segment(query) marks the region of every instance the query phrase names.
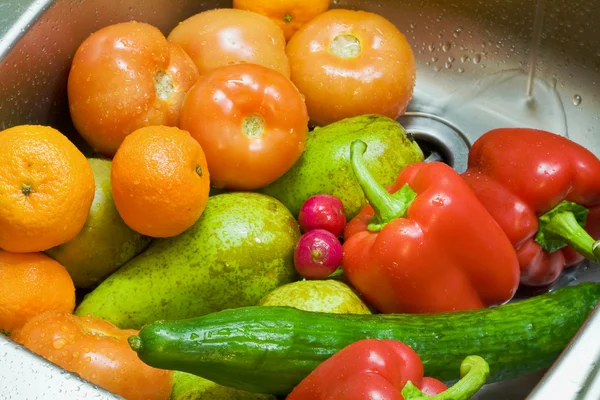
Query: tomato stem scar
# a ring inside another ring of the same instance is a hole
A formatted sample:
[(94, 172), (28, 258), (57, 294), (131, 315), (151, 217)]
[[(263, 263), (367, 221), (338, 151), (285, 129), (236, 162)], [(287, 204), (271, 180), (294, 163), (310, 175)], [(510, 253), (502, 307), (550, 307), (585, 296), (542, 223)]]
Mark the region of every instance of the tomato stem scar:
[(329, 51), (336, 56), (342, 58), (354, 58), (358, 56), (361, 52), (361, 45), (359, 40), (354, 36), (350, 34), (343, 34), (335, 37), (330, 44)]
[(261, 115), (256, 114), (252, 114), (244, 119), (242, 126), (242, 132), (246, 135), (251, 138), (256, 138), (261, 136), (263, 132), (264, 128), (264, 120)]
[(175, 86), (172, 77), (164, 71), (160, 71), (156, 72), (155, 77), (155, 85), (157, 96), (162, 100), (167, 100), (175, 89)]

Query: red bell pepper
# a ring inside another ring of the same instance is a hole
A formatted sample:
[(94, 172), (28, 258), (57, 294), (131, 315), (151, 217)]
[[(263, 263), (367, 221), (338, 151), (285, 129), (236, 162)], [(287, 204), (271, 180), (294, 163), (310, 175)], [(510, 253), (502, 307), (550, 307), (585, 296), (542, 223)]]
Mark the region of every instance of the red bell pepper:
[(462, 379), (449, 389), (441, 382), (433, 378), (423, 377), (423, 365), (418, 355), (408, 346), (400, 342), (392, 340), (364, 339), (347, 346), (319, 365), (287, 396), (287, 400), (403, 400), (431, 398), (435, 400), (448, 399), (458, 400), (471, 398), (485, 382), (489, 374), (489, 366), (482, 358), (475, 356), (468, 356), (461, 366)]
[(405, 167), (388, 193), (370, 174), (362, 160), (367, 145), (359, 140), (350, 145), (352, 166), (369, 203), (346, 227), (342, 268), (350, 283), (372, 304), (383, 313), (426, 313), (476, 309), (504, 303), (512, 298), (519, 284), (519, 269), (516, 254), (508, 238), (459, 175), (450, 167), (440, 162), (416, 163)]
[(517, 251), (521, 272), (521, 283), (530, 286), (544, 286), (556, 280), (565, 266), (570, 266), (579, 262), (585, 257), (595, 261), (600, 260), (600, 244), (593, 238), (600, 239), (600, 160), (584, 147), (563, 137), (545, 131), (521, 128), (507, 128), (493, 130), (483, 135), (474, 143), (469, 153), (468, 168), (463, 177), (486, 208), (502, 228)]

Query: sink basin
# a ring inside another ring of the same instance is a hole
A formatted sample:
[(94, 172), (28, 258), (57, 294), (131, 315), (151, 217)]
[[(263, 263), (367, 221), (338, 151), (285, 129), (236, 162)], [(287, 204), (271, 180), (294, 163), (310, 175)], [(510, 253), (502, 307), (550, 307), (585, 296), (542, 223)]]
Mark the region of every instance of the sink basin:
[[(381, 14), (398, 26), (412, 45), (419, 66), (415, 96), (401, 122), (432, 156), (441, 158), (460, 172), (465, 171), (468, 148), (483, 132), (495, 127), (522, 126), (545, 129), (568, 137), (600, 156), (600, 97), (600, 1), (517, 0), (416, 0), (392, 1), (332, 0), (332, 7), (368, 10)], [(232, 6), (230, 1), (170, 0), (3, 0), (0, 4), (0, 130), (19, 124), (50, 124), (70, 137), (87, 156), (92, 151), (75, 131), (68, 114), (66, 84), (71, 59), (78, 46), (90, 33), (110, 24), (135, 19), (153, 24), (167, 34), (180, 20), (206, 9)], [(475, 399), (600, 399), (600, 344), (597, 339), (600, 328), (600, 311), (596, 310), (582, 330), (551, 369), (510, 381), (487, 385), (476, 395)], [(0, 335), (0, 398), (30, 399), (39, 398), (113, 398), (117, 397), (46, 361)], [(550, 289), (583, 281), (600, 281), (600, 265), (585, 262), (561, 277)], [(533, 293), (518, 292), (519, 298)]]

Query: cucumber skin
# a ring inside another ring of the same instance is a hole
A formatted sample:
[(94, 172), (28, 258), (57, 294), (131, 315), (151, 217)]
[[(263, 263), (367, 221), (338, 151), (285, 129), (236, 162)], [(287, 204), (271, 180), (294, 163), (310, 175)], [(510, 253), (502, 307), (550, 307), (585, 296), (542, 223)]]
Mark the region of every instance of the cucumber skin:
[(550, 293), (490, 309), (438, 314), (412, 314), (347, 315), (307, 312), (288, 307), (248, 307), (226, 310), (193, 319), (154, 323), (143, 328), (132, 346), (142, 360), (153, 367), (183, 371), (201, 376), (222, 385), (252, 392), (286, 395), (320, 363), (347, 345), (364, 338), (394, 339), (406, 343), (420, 355), (425, 368), (425, 374), (450, 383), (458, 379), (460, 363), (467, 355), (479, 355), (489, 363), (491, 371), (488, 383), (514, 378), (549, 367), (568, 344), (600, 300), (600, 283), (585, 282), (577, 286), (565, 287)]

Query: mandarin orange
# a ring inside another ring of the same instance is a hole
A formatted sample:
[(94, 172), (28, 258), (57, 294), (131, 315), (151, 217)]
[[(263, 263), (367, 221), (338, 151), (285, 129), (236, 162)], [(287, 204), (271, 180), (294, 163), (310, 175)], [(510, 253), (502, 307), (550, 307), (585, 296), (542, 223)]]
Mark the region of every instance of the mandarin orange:
[(86, 221), (94, 197), (95, 189), (93, 172), (85, 156), (60, 132), (48, 126), (22, 125), (0, 131), (0, 212), (0, 248), (13, 252), (33, 252), (42, 251), (69, 241), (79, 233)]
[(233, 0), (233, 6), (237, 9), (242, 9), (258, 13), (268, 17), (280, 26), (283, 30), (285, 35), (285, 39), (289, 40), (298, 29), (318, 15), (328, 10), (330, 1), (328, 0), (265, 0), (261, 1), (251, 0)]
[(114, 156), (111, 174), (111, 186), (116, 207), (121, 217), (130, 228), (144, 235), (155, 237), (170, 237), (178, 235), (190, 227), (199, 219), (206, 205), (210, 188), (209, 172), (204, 152), (200, 145), (188, 132), (174, 127), (158, 126), (151, 126), (136, 130), (125, 139)]
[(10, 333), (21, 328), (25, 323), (38, 314), (49, 310), (53, 310), (72, 313), (75, 306), (75, 288), (72, 280), (64, 266), (42, 253), (13, 253), (0, 250), (0, 329)]

